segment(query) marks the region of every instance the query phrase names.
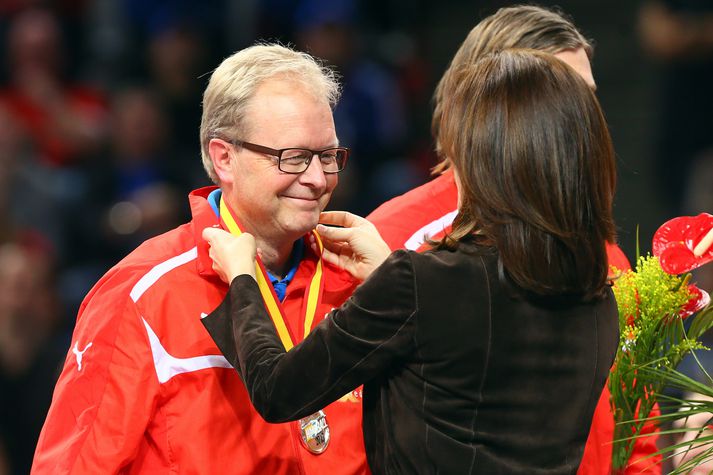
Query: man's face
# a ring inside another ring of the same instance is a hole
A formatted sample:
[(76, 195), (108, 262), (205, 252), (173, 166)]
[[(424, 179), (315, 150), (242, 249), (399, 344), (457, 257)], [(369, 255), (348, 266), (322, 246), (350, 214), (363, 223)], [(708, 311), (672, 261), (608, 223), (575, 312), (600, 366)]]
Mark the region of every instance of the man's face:
[(564, 50), (553, 55), (574, 69), (585, 81), (593, 90), (596, 90), (596, 85), (593, 76), (589, 59), (584, 48), (579, 48), (572, 50)]
[[(292, 242), (316, 226), (321, 211), (325, 208), (338, 181), (337, 174), (323, 174), (319, 158), (314, 157), (306, 171), (300, 174), (288, 174), (280, 171), (275, 157), (238, 147), (232, 150), (231, 164), (232, 186), (224, 187), (228, 201), (245, 227), (260, 238), (280, 243)], [(277, 149), (294, 147), (321, 150), (338, 145), (331, 109), (325, 101), (317, 99), (302, 86), (288, 80), (274, 79), (266, 82), (259, 87), (248, 109), (246, 120), (250, 130), (245, 137), (233, 138)]]

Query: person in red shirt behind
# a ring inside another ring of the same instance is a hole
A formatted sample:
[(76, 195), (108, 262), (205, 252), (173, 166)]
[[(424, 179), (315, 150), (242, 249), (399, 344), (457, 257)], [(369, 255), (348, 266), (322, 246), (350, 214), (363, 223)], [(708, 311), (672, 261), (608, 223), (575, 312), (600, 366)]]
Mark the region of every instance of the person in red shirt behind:
[[(518, 6), (501, 9), (478, 23), (468, 34), (439, 83), (434, 94), (434, 112), (432, 122), (432, 130), (436, 143), (436, 148), (440, 154), (438, 125), (441, 119), (443, 99), (447, 93), (446, 86), (450, 77), (464, 65), (471, 64), (486, 54), (510, 48), (526, 48), (544, 51), (552, 54), (572, 67), (592, 88), (596, 88), (589, 61), (592, 55), (592, 46), (564, 14), (535, 6)], [(448, 230), (457, 213), (457, 190), (448, 160), (443, 160), (433, 170), (438, 176), (431, 181), (381, 205), (367, 217), (376, 227), (391, 249), (425, 250), (430, 248), (429, 239), (438, 240)], [(613, 437), (614, 421), (609, 404), (610, 392), (605, 386), (595, 411), (583, 458), (578, 473), (586, 475), (602, 475), (611, 473), (611, 442)], [(656, 452), (657, 428), (648, 427), (648, 436), (638, 440), (625, 473), (629, 475), (642, 473), (661, 474), (660, 456), (651, 457), (636, 463), (636, 461)], [(614, 243), (608, 243), (607, 254), (610, 266), (620, 270), (631, 269), (624, 252)]]

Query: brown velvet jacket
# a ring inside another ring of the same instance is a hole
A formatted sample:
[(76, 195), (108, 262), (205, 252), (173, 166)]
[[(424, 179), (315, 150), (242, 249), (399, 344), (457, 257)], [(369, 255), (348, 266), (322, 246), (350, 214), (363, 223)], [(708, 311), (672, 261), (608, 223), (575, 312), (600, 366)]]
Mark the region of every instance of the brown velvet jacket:
[(609, 290), (603, 299), (587, 303), (575, 298), (530, 298), (499, 271), (497, 252), (464, 242), (457, 251), (438, 251), (421, 254), (398, 250), (366, 280), (343, 306), (333, 311), (302, 343), (286, 354), (264, 307), (256, 282), (248, 276), (237, 276), (221, 306), (202, 321), (226, 357), (241, 374), (255, 407), (268, 422), (280, 422), (308, 416), (363, 383), (363, 430), (369, 465), (375, 474), (574, 474), (579, 466), (594, 410), (609, 371), (618, 343), (617, 311), (613, 294)]

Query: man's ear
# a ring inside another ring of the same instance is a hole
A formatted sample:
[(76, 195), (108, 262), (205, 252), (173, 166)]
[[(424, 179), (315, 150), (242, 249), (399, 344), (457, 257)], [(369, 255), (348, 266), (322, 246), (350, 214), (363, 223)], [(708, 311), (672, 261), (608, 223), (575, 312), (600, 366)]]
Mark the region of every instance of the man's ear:
[(224, 140), (217, 138), (210, 139), (208, 150), (214, 169), (220, 183), (232, 183), (231, 156), (231, 151), (232, 147), (230, 143)]

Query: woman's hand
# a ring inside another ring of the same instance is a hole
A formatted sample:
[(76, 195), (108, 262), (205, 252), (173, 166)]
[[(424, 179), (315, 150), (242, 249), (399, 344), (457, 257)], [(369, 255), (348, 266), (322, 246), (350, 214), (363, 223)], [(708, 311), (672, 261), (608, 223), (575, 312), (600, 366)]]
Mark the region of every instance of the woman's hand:
[(242, 274), (248, 274), (255, 279), (255, 262), (257, 249), (254, 237), (248, 233), (243, 233), (239, 236), (235, 236), (221, 229), (215, 228), (205, 228), (202, 233), (202, 237), (210, 244), (209, 255), (213, 261), (212, 267), (224, 282), (230, 284), (235, 277)]
[[(375, 226), (365, 219), (350, 213), (341, 211), (321, 212), (320, 224), (316, 227), (324, 245), (324, 250), (322, 256), (324, 260), (348, 272), (357, 279), (364, 280), (387, 258), (391, 251), (379, 234)], [(331, 227), (326, 225), (332, 225), (341, 227)]]

